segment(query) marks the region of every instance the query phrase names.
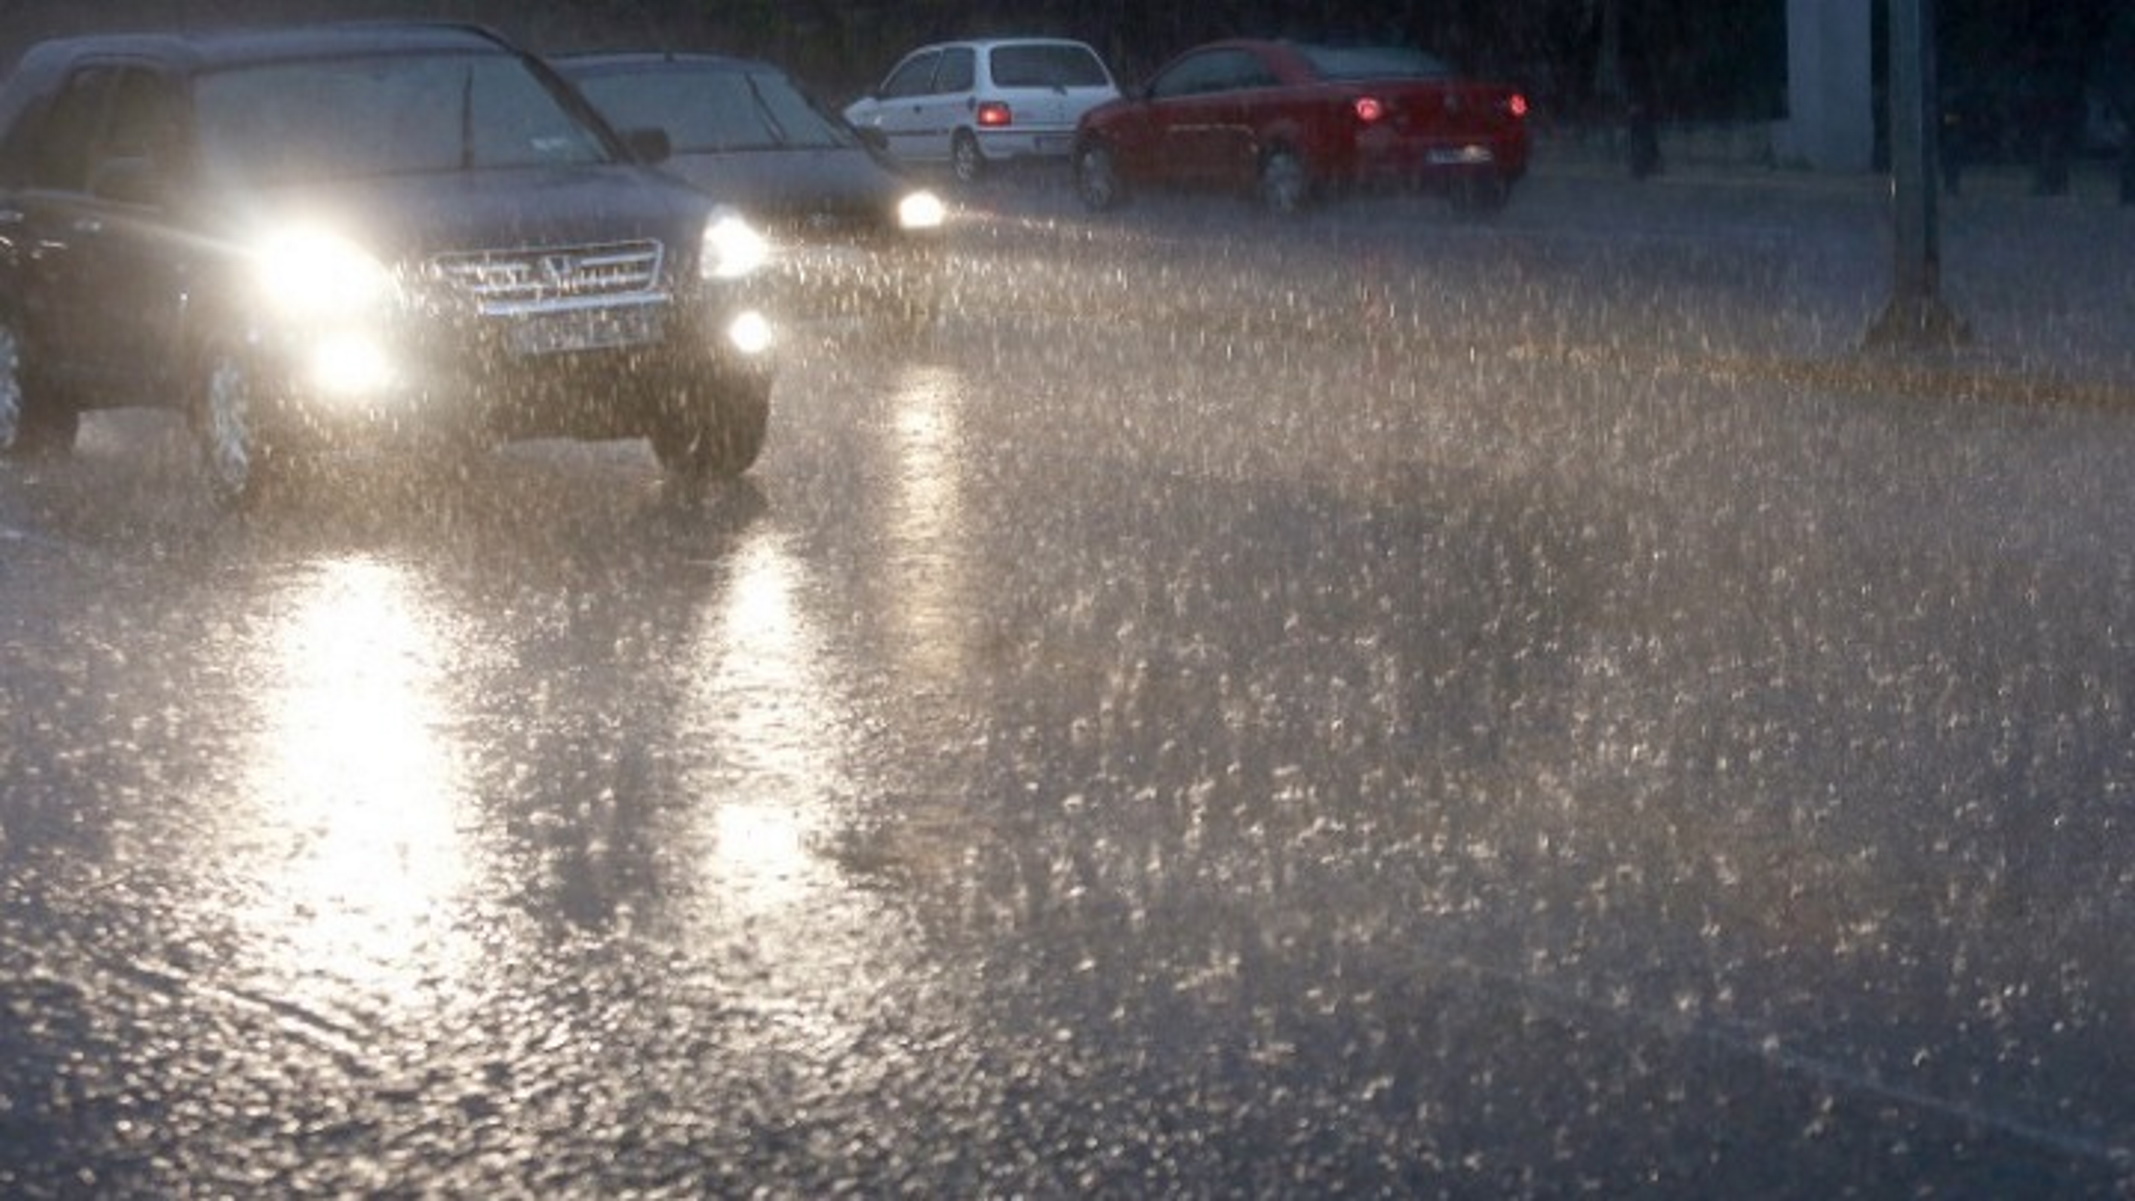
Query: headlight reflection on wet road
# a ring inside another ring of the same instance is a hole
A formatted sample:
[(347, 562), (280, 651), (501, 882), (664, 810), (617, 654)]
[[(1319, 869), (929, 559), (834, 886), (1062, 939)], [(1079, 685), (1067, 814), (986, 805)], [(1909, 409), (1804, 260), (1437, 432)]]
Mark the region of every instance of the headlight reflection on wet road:
[[(728, 1024), (722, 1033), (732, 1064), (756, 1077), (781, 1080), (789, 1101), (803, 1109), (841, 1097), (897, 1095), (956, 1054), (965, 1020), (934, 979), (937, 966), (911, 913), (893, 892), (872, 886), (849, 868), (852, 844), (882, 819), (885, 783), (869, 760), (877, 720), (851, 688), (847, 613), (825, 611), (808, 563), (778, 531), (766, 529), (735, 547), (725, 578), (700, 608), (681, 737), (705, 752), (686, 784), (694, 800), (660, 844), (689, 854), (695, 866), (693, 896), (669, 896), (695, 953), (746, 969), (745, 989), (729, 1003), (761, 1020)], [(884, 1036), (882, 1016), (894, 1011), (907, 1028), (931, 1033), (910, 1043)]]
[(784, 804), (738, 801), (721, 804), (712, 818), (714, 836), (712, 869), (734, 906), (748, 913), (776, 912), (805, 899), (811, 887), (821, 884), (806, 845), (801, 816)]
[(472, 950), (454, 912), (473, 885), (464, 814), (469, 799), (446, 686), (452, 672), (438, 620), (401, 568), (359, 556), (322, 563), (292, 596), (260, 647), (264, 698), (255, 748), (243, 768), (242, 828), (234, 840), (253, 856), (254, 901), (240, 918), (278, 992), (301, 1006), (412, 1005), (424, 989), (471, 971)]
[(888, 515), (897, 550), (895, 587), (882, 599), (900, 627), (893, 632), (901, 652), (932, 684), (954, 684), (963, 668), (969, 598), (965, 573), (950, 549), (961, 546), (965, 519), (959, 462), (963, 392), (961, 376), (943, 367), (909, 367), (897, 381), (894, 415), (898, 459)]
[(721, 755), (717, 778), (699, 790), (707, 796), (706, 865), (722, 907), (767, 918), (836, 883), (831, 873), (807, 848), (809, 827), (828, 818), (827, 804), (849, 792), (844, 737), (850, 726), (845, 707), (827, 687), (814, 634), (794, 599), (799, 566), (773, 537), (753, 540), (738, 551), (727, 588), (707, 608), (690, 722)]

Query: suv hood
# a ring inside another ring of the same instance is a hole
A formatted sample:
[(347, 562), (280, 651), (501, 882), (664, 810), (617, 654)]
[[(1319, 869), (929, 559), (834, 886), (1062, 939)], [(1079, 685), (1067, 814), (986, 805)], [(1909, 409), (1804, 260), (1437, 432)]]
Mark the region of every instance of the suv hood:
[(650, 238), (665, 242), (671, 271), (693, 261), (711, 206), (704, 195), (646, 169), (625, 163), (589, 166), (521, 168), (348, 180), (268, 191), (257, 197), (273, 219), (321, 221), (388, 263), (418, 261), (443, 253), (601, 244)]

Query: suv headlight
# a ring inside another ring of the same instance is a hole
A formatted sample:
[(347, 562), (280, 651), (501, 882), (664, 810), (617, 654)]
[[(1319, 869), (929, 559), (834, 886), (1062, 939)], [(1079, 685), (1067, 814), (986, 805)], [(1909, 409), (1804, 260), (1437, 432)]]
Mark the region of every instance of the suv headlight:
[(301, 319), (348, 317), (373, 309), (393, 292), (392, 276), (378, 259), (346, 238), (315, 227), (296, 227), (278, 231), (262, 241), (255, 252), (256, 274), (265, 298), (276, 314)]
[(736, 280), (753, 274), (767, 263), (771, 255), (770, 242), (738, 212), (722, 209), (714, 213), (705, 230), (700, 265), (701, 274), (707, 279)]

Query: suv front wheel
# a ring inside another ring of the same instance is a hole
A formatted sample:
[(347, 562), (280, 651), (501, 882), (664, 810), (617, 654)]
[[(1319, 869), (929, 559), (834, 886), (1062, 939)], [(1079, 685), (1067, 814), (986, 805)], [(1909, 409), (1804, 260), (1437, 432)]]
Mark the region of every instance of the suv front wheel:
[(661, 466), (674, 478), (687, 484), (738, 476), (755, 463), (766, 440), (771, 384), (767, 378), (724, 383), (709, 401), (691, 395), (683, 406), (661, 413), (648, 433), (652, 448)]
[(39, 386), (26, 367), (20, 327), (11, 316), (0, 315), (0, 454), (25, 455), (44, 453), (64, 453), (72, 448), (79, 427), (79, 414), (51, 403), (45, 390)]
[(252, 357), (236, 346), (220, 343), (205, 355), (192, 415), (208, 483), (217, 502), (230, 507), (244, 507), (257, 500), (268, 474), (268, 450), (261, 436), (264, 385)]

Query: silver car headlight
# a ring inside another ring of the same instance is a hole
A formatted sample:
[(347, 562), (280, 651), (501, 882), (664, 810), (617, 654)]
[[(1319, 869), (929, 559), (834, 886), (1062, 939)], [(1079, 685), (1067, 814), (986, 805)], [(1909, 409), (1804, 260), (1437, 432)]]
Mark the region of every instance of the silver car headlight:
[(721, 208), (713, 214), (704, 232), (700, 271), (705, 279), (735, 280), (747, 277), (762, 268), (771, 258), (771, 245), (766, 237), (737, 212)]
[(941, 227), (947, 219), (947, 206), (936, 194), (928, 190), (922, 189), (913, 192), (902, 198), (897, 207), (898, 225), (905, 230), (931, 230)]

